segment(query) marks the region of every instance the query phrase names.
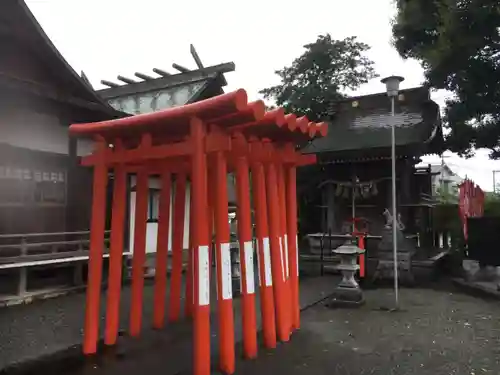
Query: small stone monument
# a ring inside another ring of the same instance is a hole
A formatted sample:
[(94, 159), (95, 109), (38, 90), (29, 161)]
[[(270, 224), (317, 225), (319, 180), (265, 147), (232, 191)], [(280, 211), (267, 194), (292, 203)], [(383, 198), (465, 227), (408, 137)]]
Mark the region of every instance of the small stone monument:
[(354, 277), (355, 273), (359, 270), (359, 266), (357, 263), (358, 255), (364, 253), (364, 251), (355, 245), (354, 240), (350, 240), (343, 245), (334, 250), (334, 253), (340, 256), (341, 262), (336, 268), (342, 272), (342, 280), (338, 285), (327, 305), (330, 307), (356, 307), (361, 306), (364, 302), (363, 293)]
[(388, 209), (385, 209), (383, 214), (386, 220), (382, 233), (382, 238), (377, 250), (376, 255), (378, 262), (377, 268), (374, 275), (373, 280), (380, 279), (394, 278), (394, 263), (393, 240), (393, 225), (396, 224), (396, 230), (398, 273), (398, 279), (405, 281), (409, 284), (414, 284), (414, 279), (411, 267), (411, 259), (416, 250), (412, 242), (406, 238), (403, 232), (405, 227), (401, 220), (401, 215), (395, 221)]

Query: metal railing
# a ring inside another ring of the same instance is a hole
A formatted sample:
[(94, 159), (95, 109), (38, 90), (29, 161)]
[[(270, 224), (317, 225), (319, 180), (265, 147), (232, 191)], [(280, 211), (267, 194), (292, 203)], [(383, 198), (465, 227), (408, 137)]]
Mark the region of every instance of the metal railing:
[[(349, 234), (332, 234), (330, 230), (328, 233), (324, 233), (310, 234), (305, 237), (320, 239), (319, 240), (319, 256), (316, 254), (300, 254), (300, 259), (303, 261), (310, 262), (319, 263), (320, 267), (320, 275), (323, 276), (325, 268), (325, 263), (334, 263), (338, 260), (336, 256), (332, 255), (333, 247), (333, 240), (341, 240), (343, 239), (348, 240), (357, 237)], [(324, 252), (328, 249), (327, 253)]]
[[(334, 234), (330, 231), (327, 233), (321, 233), (309, 234), (305, 237), (310, 237), (319, 239), (319, 254), (300, 254), (301, 260), (306, 262), (319, 263), (320, 267), (320, 275), (324, 276), (325, 264), (331, 263), (335, 263), (339, 261), (338, 256), (332, 255), (333, 251), (333, 240), (346, 240), (359, 239), (359, 235), (345, 234)], [(371, 235), (367, 234), (363, 236), (365, 240), (365, 251), (367, 251), (367, 242), (374, 240), (382, 240), (382, 235)], [(413, 234), (411, 235), (406, 235), (405, 238), (415, 241), (418, 247), (419, 239), (418, 234)]]
[[(330, 263), (335, 263), (339, 261), (338, 256), (332, 255), (333, 249), (333, 240), (347, 240), (358, 239), (359, 236), (350, 234), (334, 234), (329, 231), (328, 233), (324, 233), (310, 234), (306, 237), (318, 238), (320, 246), (319, 247), (320, 252), (319, 256), (315, 254), (301, 254), (300, 257), (302, 261), (310, 262), (319, 263), (320, 267), (320, 275), (324, 276), (325, 264)], [(370, 240), (381, 240), (383, 236), (379, 235), (364, 235), (365, 241)]]

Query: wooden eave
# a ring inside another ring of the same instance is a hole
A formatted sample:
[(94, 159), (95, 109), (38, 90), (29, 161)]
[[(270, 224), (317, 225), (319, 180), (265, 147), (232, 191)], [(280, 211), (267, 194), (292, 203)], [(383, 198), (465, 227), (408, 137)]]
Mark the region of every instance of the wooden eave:
[(119, 97), (154, 91), (186, 84), (211, 78), (216, 78), (221, 80), (219, 85), (223, 86), (227, 83), (223, 75), (225, 73), (235, 71), (235, 64), (230, 62), (200, 69), (158, 78), (153, 80), (147, 80), (99, 90), (96, 92), (100, 97), (107, 100)]
[[(106, 102), (101, 99), (89, 84), (80, 77), (67, 62), (57, 49), (43, 30), (23, 0), (5, 0), (0, 2), (0, 34), (13, 38), (28, 46), (39, 59), (44, 62), (47, 68), (52, 70), (52, 74), (58, 77), (63, 84), (68, 86), (66, 91), (64, 85), (60, 91), (35, 82), (5, 74), (0, 74), (0, 83), (12, 88), (22, 89), (32, 94), (88, 110), (102, 113), (104, 118), (123, 116), (124, 114), (115, 110)], [(8, 14), (2, 21), (1, 15), (3, 9), (3, 15)], [(9, 22), (15, 22), (17, 27), (13, 27)]]

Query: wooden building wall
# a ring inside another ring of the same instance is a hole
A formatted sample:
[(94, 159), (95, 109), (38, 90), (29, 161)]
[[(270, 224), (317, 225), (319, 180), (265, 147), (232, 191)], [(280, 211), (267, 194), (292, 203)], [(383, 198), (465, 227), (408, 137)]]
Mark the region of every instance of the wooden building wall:
[[(0, 234), (58, 232), (88, 229), (91, 197), (91, 171), (78, 166), (77, 154), (85, 153), (88, 145), (75, 145), (71, 151), (68, 129), (69, 123), (88, 120), (89, 114), (74, 106), (44, 97), (43, 92), (45, 87), (60, 92), (62, 97), (67, 94), (63, 83), (59, 82), (37, 58), (36, 54), (12, 39), (7, 41), (0, 37), (1, 46), (0, 57)], [(35, 93), (34, 87), (41, 91)]]
[[(80, 186), (70, 194), (72, 202), (68, 202), (68, 178), (69, 156), (25, 149), (4, 144), (0, 146), (0, 234), (55, 232), (75, 230), (87, 230), (89, 221), (89, 208), (91, 200), (91, 183), (92, 175), (89, 171), (81, 167), (71, 177), (76, 180), (72, 185)], [(68, 214), (69, 205), (74, 211), (73, 215)]]

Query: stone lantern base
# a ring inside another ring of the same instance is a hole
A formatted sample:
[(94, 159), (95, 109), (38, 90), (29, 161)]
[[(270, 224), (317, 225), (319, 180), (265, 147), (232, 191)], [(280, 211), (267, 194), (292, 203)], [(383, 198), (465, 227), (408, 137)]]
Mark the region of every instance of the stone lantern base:
[(334, 250), (334, 252), (341, 257), (341, 264), (336, 267), (342, 272), (342, 280), (337, 287), (327, 303), (327, 306), (332, 308), (341, 307), (358, 307), (364, 304), (364, 297), (362, 291), (354, 277), (355, 273), (359, 270), (359, 266), (357, 263), (358, 255), (364, 253), (364, 251), (352, 243), (347, 243)]
[(336, 288), (333, 294), (330, 298), (326, 305), (331, 308), (348, 307), (359, 307), (363, 305), (365, 301), (362, 291), (360, 288), (355, 289), (351, 288), (345, 288), (340, 286)]

